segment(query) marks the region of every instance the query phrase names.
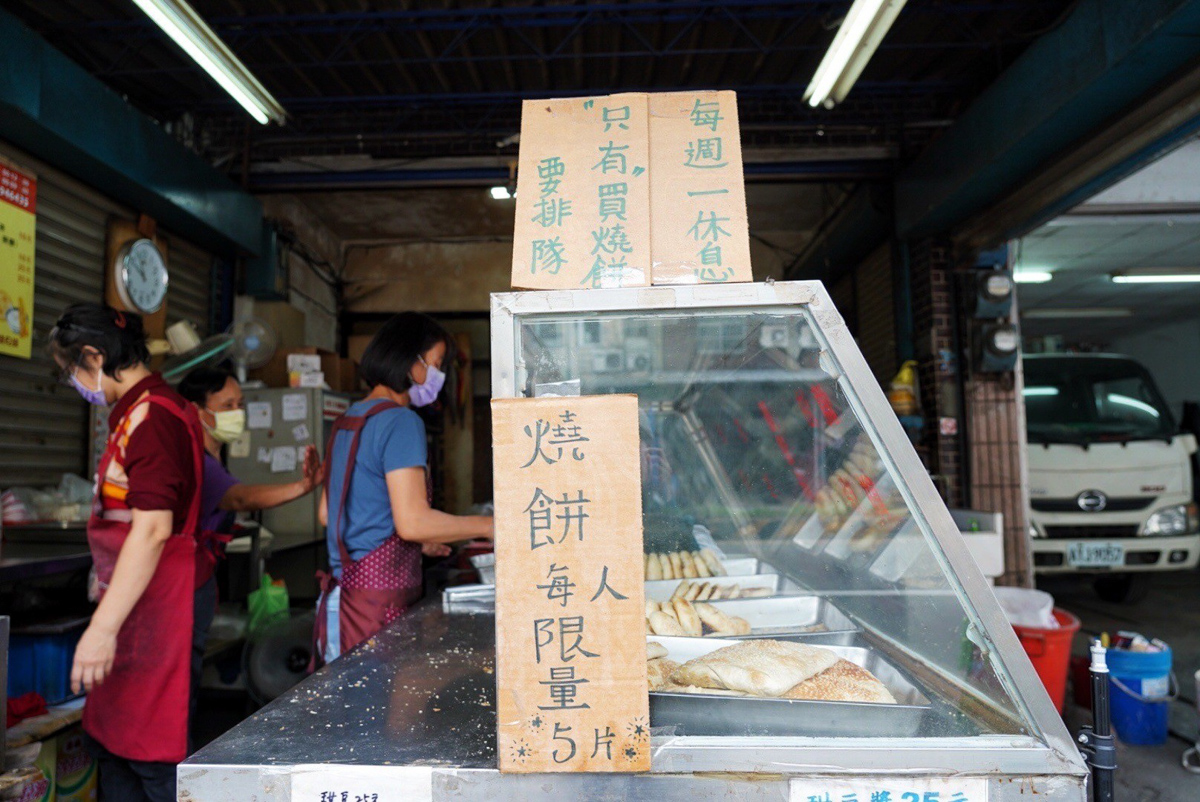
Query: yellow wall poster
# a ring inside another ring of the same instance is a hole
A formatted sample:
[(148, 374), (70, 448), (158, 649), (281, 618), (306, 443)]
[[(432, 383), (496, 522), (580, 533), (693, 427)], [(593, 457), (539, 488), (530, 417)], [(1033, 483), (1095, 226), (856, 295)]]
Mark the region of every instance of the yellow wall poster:
[(0, 353), (27, 359), (31, 356), (34, 289), (34, 270), (36, 207), (36, 178), (0, 161)]

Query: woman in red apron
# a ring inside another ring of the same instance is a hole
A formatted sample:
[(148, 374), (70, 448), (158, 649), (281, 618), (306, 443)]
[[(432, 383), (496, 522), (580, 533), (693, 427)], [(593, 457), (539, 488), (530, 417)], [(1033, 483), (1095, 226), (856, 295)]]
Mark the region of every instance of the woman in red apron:
[(148, 356), (141, 318), (98, 304), (75, 304), (66, 310), (50, 334), (50, 349), (67, 382), (92, 404), (111, 407), (107, 447), (98, 465), (96, 495), (87, 534), (94, 565), (97, 609), (76, 648), (71, 678), (74, 692), (88, 692), (82, 723), (91, 749), (99, 761), (102, 799), (160, 801), (175, 800), (175, 764), (186, 757), (191, 646), (203, 435), (194, 409), (145, 366)]
[(421, 555), (449, 553), (441, 544), (492, 536), (491, 516), (455, 516), (431, 508), (427, 490), (426, 439), (423, 421), (411, 408), (435, 402), (446, 378), (441, 368), (452, 348), (452, 339), (442, 327), (426, 315), (405, 312), (390, 319), (368, 345), (361, 362), (361, 373), (372, 389), (364, 400), (353, 405), (335, 424), (326, 452), (325, 489), (321, 502), (322, 520), (327, 522), (327, 538), (332, 576), (322, 575), (322, 592), (316, 621), (314, 664), (331, 660), (377, 633), (422, 596)]

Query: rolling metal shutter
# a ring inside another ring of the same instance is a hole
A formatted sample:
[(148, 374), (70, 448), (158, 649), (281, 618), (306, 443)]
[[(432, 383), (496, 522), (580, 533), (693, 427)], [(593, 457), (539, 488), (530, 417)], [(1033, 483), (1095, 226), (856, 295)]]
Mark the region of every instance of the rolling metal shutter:
[(44, 164), (0, 145), (0, 154), (37, 173), (38, 185), (34, 291), (34, 342), (32, 359), (24, 360), (0, 356), (0, 395), (5, 413), (0, 416), (0, 487), (56, 485), (64, 472), (84, 474), (88, 440), (88, 408), (75, 391), (56, 383), (54, 362), (44, 353), (46, 338), (62, 310), (71, 303), (97, 300), (103, 297), (103, 268), (107, 219), (114, 214), (130, 215), (130, 211)]
[(168, 294), (167, 325), (186, 319), (194, 324), (201, 338), (208, 334), (211, 291), (211, 273), (213, 256), (164, 231), (168, 238), (170, 281)]
[[(0, 142), (0, 155), (38, 174), (34, 304), (34, 342), (32, 359), (24, 360), (0, 355), (0, 487), (57, 485), (63, 473), (89, 475), (89, 409), (74, 390), (57, 384), (53, 362), (45, 353), (46, 338), (62, 310), (71, 303), (102, 300), (107, 223), (111, 216), (134, 217), (135, 212), (14, 148)], [(190, 319), (203, 337), (208, 327), (210, 256), (164, 231), (170, 240), (171, 285), (168, 297), (168, 321)]]

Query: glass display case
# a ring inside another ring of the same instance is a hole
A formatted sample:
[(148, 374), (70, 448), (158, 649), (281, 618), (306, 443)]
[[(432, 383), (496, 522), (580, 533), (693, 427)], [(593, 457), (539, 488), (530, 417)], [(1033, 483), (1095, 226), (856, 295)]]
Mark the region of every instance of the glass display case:
[[(513, 293), (492, 296), (493, 397), (634, 393), (639, 401), (648, 634), (667, 654), (650, 662), (652, 766), (650, 774), (501, 774), (496, 754), (494, 587), (449, 588), (441, 599), (420, 604), (367, 644), (336, 661), (180, 766), (181, 799), (300, 799), (315, 789), (383, 789), (380, 798), (467, 799), (774, 799), (915, 802), (1084, 802), (1088, 770), (905, 434), (822, 285), (808, 282)], [(759, 670), (745, 687), (707, 685), (680, 675), (684, 665), (723, 648), (756, 655), (771, 650), (826, 661), (801, 679)]]
[[(711, 737), (773, 739), (801, 737), (903, 739), (888, 748), (958, 750), (971, 764), (988, 748), (1030, 762), (1082, 771), (1081, 759), (894, 414), (823, 288), (815, 282), (499, 295), (493, 301), (493, 389), (495, 397), (627, 393), (639, 396), (648, 599), (663, 600), (701, 585), (700, 598), (747, 623), (739, 638), (769, 638), (824, 646), (875, 675), (888, 689), (894, 702), (728, 697), (661, 690), (651, 693), (652, 726), (670, 729), (682, 739)], [(718, 556), (728, 575), (711, 579), (654, 565), (659, 556), (706, 550)], [(658, 637), (676, 663), (703, 654), (713, 646), (667, 635)], [(726, 598), (707, 584), (754, 589), (753, 598)]]

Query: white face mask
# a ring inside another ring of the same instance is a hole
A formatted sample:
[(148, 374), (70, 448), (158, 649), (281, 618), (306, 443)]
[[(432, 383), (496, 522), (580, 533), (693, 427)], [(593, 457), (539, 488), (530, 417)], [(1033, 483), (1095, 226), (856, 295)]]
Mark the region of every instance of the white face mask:
[(239, 439), (246, 429), (246, 411), (241, 409), (218, 411), (205, 410), (214, 417), (214, 425), (210, 427), (205, 423), (205, 428), (211, 436), (219, 442), (229, 444)]

